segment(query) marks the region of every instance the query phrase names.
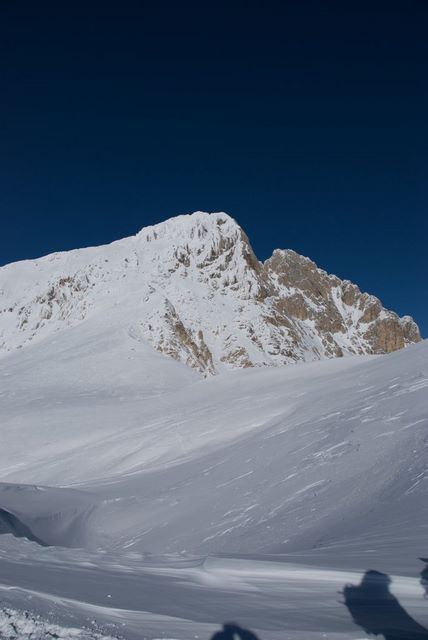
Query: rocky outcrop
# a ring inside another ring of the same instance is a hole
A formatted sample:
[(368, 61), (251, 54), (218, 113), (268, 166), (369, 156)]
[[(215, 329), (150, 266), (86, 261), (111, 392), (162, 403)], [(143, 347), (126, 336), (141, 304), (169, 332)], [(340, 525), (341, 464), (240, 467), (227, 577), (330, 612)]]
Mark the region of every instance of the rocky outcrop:
[(401, 318), (393, 312), (385, 310), (380, 301), (374, 296), (361, 292), (357, 286), (348, 281), (344, 281), (318, 268), (315, 263), (291, 250), (276, 250), (271, 258), (265, 262), (265, 268), (278, 287), (279, 304), (287, 317), (300, 321), (312, 321), (317, 332), (321, 337), (327, 355), (341, 356), (345, 352), (362, 354), (367, 353), (373, 354), (388, 353), (402, 348), (421, 339), (417, 324), (408, 316)]
[(224, 213), (212, 214), (198, 212), (188, 216), (180, 216), (142, 230), (137, 235), (106, 246), (50, 255), (41, 259), (8, 265), (0, 270), (0, 352), (22, 347), (73, 326), (98, 313), (104, 322), (112, 309), (123, 310), (121, 317), (130, 339), (147, 341), (157, 350), (184, 363), (208, 376), (228, 368), (281, 365), (303, 360), (313, 360), (350, 354), (378, 354), (397, 350), (420, 340), (419, 328), (409, 316), (402, 318), (384, 308), (378, 299), (360, 291), (357, 286), (320, 270), (315, 263), (291, 250), (276, 250), (264, 264), (257, 259), (244, 232), (234, 220)]

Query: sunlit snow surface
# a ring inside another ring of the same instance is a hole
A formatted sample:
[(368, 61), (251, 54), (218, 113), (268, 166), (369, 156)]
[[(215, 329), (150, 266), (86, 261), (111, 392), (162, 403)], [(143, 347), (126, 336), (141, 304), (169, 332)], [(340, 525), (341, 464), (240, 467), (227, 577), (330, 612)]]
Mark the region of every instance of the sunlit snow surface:
[(134, 638), (206, 638), (224, 622), (233, 620), (256, 631), (261, 638), (363, 638), (365, 633), (354, 624), (339, 594), (346, 583), (358, 584), (365, 569), (377, 569), (393, 576), (392, 591), (415, 619), (428, 627), (428, 606), (417, 576), (423, 565), (417, 557), (428, 555), (427, 447), (428, 439), (428, 346), (426, 342), (388, 356), (347, 358), (279, 368), (235, 371), (205, 381), (183, 366), (130, 339), (117, 323), (112, 331), (90, 320), (50, 338), (0, 359), (0, 481), (0, 530), (20, 536), (0, 535), (0, 606), (42, 615), (46, 623), (78, 628), (85, 626), (101, 634)]

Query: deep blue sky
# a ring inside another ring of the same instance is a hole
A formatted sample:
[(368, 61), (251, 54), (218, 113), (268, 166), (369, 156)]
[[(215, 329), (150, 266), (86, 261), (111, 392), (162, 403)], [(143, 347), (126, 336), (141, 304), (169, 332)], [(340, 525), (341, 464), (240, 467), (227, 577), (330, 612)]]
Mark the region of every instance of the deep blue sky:
[(265, 259), (275, 247), (290, 247), (312, 258), (324, 269), (350, 279), (400, 313), (411, 313), (428, 336), (427, 279), (426, 275), (428, 168), (428, 1), (283, 0), (279, 2), (90, 2), (19, 2), (4, 0), (0, 6), (0, 211), (1, 215), (0, 264), (53, 251), (104, 243), (136, 232), (142, 227), (191, 210), (227, 211), (243, 225), (259, 258)]

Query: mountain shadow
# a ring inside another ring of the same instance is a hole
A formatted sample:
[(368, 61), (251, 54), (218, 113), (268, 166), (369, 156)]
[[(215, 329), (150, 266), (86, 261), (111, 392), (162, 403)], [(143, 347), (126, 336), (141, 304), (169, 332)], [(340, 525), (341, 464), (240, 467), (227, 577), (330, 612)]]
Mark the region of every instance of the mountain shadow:
[(217, 632), (212, 636), (211, 640), (235, 640), (234, 636), (236, 635), (241, 640), (259, 640), (255, 634), (249, 630), (241, 627), (234, 623), (226, 623), (223, 625), (223, 629)]
[(359, 586), (346, 585), (343, 591), (344, 602), (355, 623), (361, 627), (366, 633), (384, 636), (385, 640), (428, 640), (428, 630), (423, 627), (409, 615), (389, 589), (391, 582), (389, 575), (371, 569), (365, 573)]

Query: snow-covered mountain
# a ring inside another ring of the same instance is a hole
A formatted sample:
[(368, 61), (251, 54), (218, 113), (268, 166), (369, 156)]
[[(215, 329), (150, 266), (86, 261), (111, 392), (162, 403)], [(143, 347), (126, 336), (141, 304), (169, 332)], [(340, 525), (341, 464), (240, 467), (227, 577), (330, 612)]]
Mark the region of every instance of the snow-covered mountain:
[(376, 354), (394, 351), (420, 340), (418, 327), (410, 317), (399, 318), (396, 314), (383, 308), (377, 298), (361, 292), (356, 285), (325, 273), (312, 262), (290, 250), (276, 250), (264, 264), (258, 261), (244, 232), (234, 220), (224, 213), (210, 214), (197, 212), (142, 229), (137, 235), (103, 246), (53, 254), (39, 259), (10, 264), (0, 269), (0, 353), (25, 348), (47, 337), (90, 320), (117, 328), (128, 344), (149, 343), (157, 350), (207, 375), (231, 368), (286, 364), (299, 361), (310, 361), (349, 354)]
[[(170, 220), (110, 246), (73, 251), (6, 266), (1, 270), (0, 457), (0, 636), (29, 639), (51, 635), (64, 638), (207, 638), (229, 619), (255, 630), (262, 640), (352, 640), (363, 637), (337, 594), (346, 583), (358, 584), (365, 569), (375, 569), (393, 575), (392, 591), (418, 623), (428, 626), (428, 611), (418, 579), (422, 557), (427, 557), (427, 483), (428, 341), (420, 342), (416, 324), (383, 309), (376, 299), (318, 269), (311, 261), (290, 251), (276, 251), (264, 265), (256, 259), (241, 228), (225, 214), (195, 214)], [(396, 350), (407, 347), (389, 355), (370, 357), (364, 354)], [(253, 365), (277, 365), (312, 359), (292, 366), (249, 367)], [(354, 357), (334, 358), (352, 352)]]

